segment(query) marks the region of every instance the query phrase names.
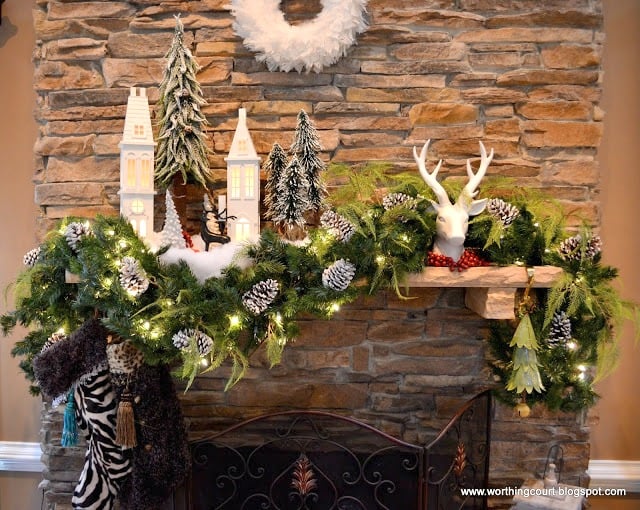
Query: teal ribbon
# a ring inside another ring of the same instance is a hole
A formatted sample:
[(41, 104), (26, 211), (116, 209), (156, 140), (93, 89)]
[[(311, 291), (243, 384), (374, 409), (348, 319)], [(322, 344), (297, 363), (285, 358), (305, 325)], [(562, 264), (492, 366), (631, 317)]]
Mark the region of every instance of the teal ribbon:
[(61, 441), (61, 445), (64, 447), (72, 447), (78, 445), (78, 435), (75, 408), (74, 391), (74, 387), (72, 387), (67, 394), (67, 401), (65, 407), (63, 421), (63, 427)]

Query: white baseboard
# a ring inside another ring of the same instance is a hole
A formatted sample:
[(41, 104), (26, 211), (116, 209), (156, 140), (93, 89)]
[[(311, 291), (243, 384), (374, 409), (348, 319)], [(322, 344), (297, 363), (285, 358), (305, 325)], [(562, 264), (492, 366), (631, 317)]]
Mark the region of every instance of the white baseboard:
[(588, 473), (591, 479), (590, 483), (590, 487), (615, 488), (625, 489), (627, 493), (640, 493), (640, 461), (604, 460), (590, 460), (588, 469)]
[(42, 472), (44, 467), (41, 461), (41, 457), (42, 451), (39, 443), (0, 441), (0, 471), (21, 472)]

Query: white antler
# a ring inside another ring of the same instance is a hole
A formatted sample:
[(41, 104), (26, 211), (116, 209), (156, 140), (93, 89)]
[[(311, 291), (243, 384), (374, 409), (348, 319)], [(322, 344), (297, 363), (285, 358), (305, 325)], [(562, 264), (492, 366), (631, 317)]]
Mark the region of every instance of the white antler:
[(493, 147), (488, 156), (485, 147), (481, 141), (480, 142), (481, 161), (477, 172), (475, 174), (473, 171), (469, 160), (467, 160), (467, 174), (469, 178), (468, 183), (464, 186), (463, 194), (472, 199), (478, 192), (477, 188), (478, 188), (480, 182), (484, 176), (488, 167), (492, 160), (494, 153)]
[(447, 193), (442, 186), (436, 179), (437, 175), (442, 163), (441, 159), (431, 174), (426, 170), (426, 157), (430, 140), (427, 140), (423, 147), (419, 157), (415, 145), (413, 148), (413, 154), (421, 176), (428, 186), (432, 189), (436, 196), (440, 205), (442, 206), (451, 204)]

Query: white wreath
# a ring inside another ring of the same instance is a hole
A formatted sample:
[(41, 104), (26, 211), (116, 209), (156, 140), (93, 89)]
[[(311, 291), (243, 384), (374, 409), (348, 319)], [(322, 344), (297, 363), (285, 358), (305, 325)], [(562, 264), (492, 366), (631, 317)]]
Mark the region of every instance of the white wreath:
[(361, 33), (368, 27), (364, 18), (367, 0), (321, 0), (322, 10), (314, 20), (291, 26), (285, 19), (279, 7), (280, 0), (232, 0), (230, 8), (235, 18), (233, 26), (235, 33), (242, 38), (245, 46), (257, 54), (256, 59), (265, 63), (270, 71), (279, 69), (286, 72), (294, 69), (299, 72), (303, 70), (319, 72), (325, 67), (337, 62), (355, 42), (357, 34)]

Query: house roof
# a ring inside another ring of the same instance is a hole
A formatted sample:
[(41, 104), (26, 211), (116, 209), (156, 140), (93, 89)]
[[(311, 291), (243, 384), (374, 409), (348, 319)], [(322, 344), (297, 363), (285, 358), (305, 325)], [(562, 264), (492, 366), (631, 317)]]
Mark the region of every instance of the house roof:
[[(128, 99), (122, 140), (120, 144), (147, 145), (154, 145), (153, 134), (148, 100), (145, 89), (140, 87), (131, 87)], [(136, 128), (136, 126), (142, 126), (142, 130)]]
[(239, 111), (238, 123), (234, 135), (229, 153), (226, 159), (255, 160), (260, 161), (258, 156), (254, 146), (246, 123), (246, 108), (240, 108)]

